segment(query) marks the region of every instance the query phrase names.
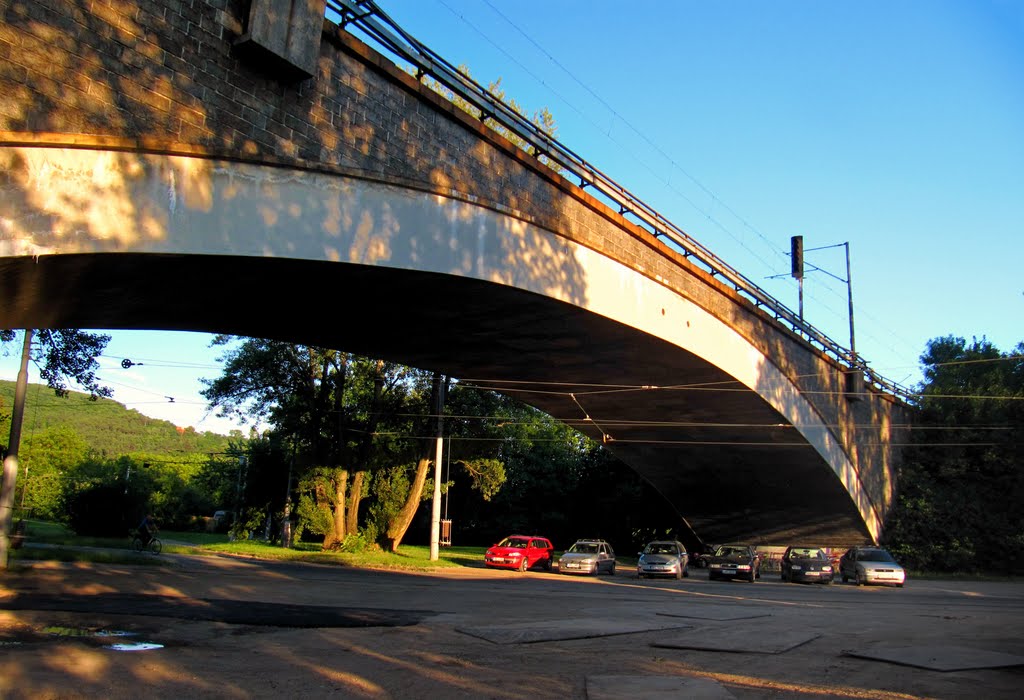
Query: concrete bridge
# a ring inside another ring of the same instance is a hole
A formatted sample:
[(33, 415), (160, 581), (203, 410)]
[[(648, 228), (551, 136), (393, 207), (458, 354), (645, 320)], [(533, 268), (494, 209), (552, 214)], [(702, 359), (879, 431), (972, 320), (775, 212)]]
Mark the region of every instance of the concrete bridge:
[(510, 393), (595, 437), (652, 483), (704, 539), (838, 544), (877, 540), (893, 501), (900, 434), (908, 419), (905, 404), (870, 381), (850, 383), (851, 367), (725, 276), (613, 205), (508, 140), (324, 17), (323, 0), (90, 1), (0, 0), (0, 326), (196, 330), (278, 338), (389, 358)]

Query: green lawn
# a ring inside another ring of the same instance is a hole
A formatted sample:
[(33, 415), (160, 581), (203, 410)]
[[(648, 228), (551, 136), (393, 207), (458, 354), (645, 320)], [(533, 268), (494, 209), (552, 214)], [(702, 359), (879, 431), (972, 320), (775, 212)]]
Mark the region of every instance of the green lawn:
[[(380, 551), (352, 552), (325, 552), (320, 550), (319, 545), (304, 543), (291, 550), (258, 541), (243, 541), (231, 542), (226, 534), (215, 534), (164, 530), (159, 533), (164, 553), (203, 555), (226, 555), (245, 556), (262, 559), (307, 562), (364, 568), (378, 568), (418, 570), (481, 565), (485, 547), (445, 547), (440, 549), (438, 561), (430, 561), (428, 545), (402, 545), (396, 553)], [(127, 533), (121, 538), (80, 537), (61, 524), (32, 520), (27, 522), (27, 543), (50, 545), (46, 547), (25, 546), (11, 552), (12, 560), (88, 561), (102, 563), (128, 563), (158, 565), (170, 562), (151, 555), (140, 555), (130, 551), (130, 540)]]

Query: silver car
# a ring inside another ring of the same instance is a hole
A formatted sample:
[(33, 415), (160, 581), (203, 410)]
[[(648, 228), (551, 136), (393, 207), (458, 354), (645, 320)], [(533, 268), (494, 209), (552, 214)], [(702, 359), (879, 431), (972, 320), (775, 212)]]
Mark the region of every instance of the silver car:
[(637, 567), (637, 577), (669, 576), (679, 579), (688, 576), (688, 554), (684, 545), (677, 541), (652, 541), (640, 552)]
[(558, 569), (559, 573), (580, 573), (598, 575), (604, 570), (610, 575), (615, 575), (616, 562), (615, 555), (611, 545), (603, 540), (585, 540), (577, 540), (558, 560)]
[(904, 570), (886, 550), (875, 547), (855, 547), (848, 550), (842, 557), (839, 564), (841, 580), (845, 583), (852, 578), (858, 585), (871, 584), (893, 584), (899, 587), (903, 587), (906, 576)]

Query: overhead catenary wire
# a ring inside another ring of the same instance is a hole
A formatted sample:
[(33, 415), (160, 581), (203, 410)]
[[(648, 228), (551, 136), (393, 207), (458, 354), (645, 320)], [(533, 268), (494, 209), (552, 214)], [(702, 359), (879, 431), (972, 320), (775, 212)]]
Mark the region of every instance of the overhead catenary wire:
[(843, 363), (863, 370), (875, 387), (898, 396), (903, 396), (907, 390), (872, 371), (860, 356), (842, 346), (723, 260), (694, 238), (573, 151), (412, 36), (389, 17), (374, 0), (330, 0), (328, 7), (339, 17), (341, 27), (347, 31), (358, 31), (379, 50), (413, 67), (418, 78), (428, 77), (442, 85), (477, 111), (480, 118), (490, 121), (526, 143), (528, 152), (544, 157), (548, 164), (580, 180), (580, 187), (590, 187), (596, 197), (619, 209), (620, 214), (631, 217), (650, 235), (679, 250), (692, 264), (733, 287), (736, 293), (748, 300), (765, 318)]
[[(771, 441), (713, 440), (624, 439), (611, 439), (607, 442), (618, 445), (636, 444), (653, 445), (741, 447), (789, 448), (815, 449), (814, 445), (804, 441), (784, 442)], [(895, 442), (867, 441), (858, 444), (862, 447), (953, 448), (1001, 447), (1018, 443), (996, 442)], [(375, 431), (373, 435), (403, 440), (430, 441), (437, 440), (436, 436), (422, 435), (413, 435), (391, 431)], [(452, 436), (452, 440), (459, 442), (507, 442), (507, 437)], [(536, 443), (555, 443), (564, 442), (559, 438), (531, 438), (530, 441)]]
[[(583, 81), (556, 58), (527, 32), (489, 0), (484, 0), (488, 7), (574, 82), (582, 88), (616, 119), (636, 135), (654, 151), (668, 162), (671, 168), (681, 173), (710, 199), (711, 206), (707, 208), (701, 206), (671, 183), (670, 179), (641, 159), (635, 149), (626, 147), (608, 132), (603, 135), (624, 154), (637, 162), (676, 195), (734, 240), (770, 271), (774, 267), (753, 250), (724, 223), (712, 214), (710, 209), (717, 206), (725, 210), (742, 226), (757, 236), (777, 258), (785, 258), (786, 254), (783, 249), (737, 212), (726, 202), (667, 153), (643, 130), (636, 127), (605, 100), (603, 96)], [(436, 0), (533, 79), (552, 93), (567, 106), (601, 132), (601, 128), (591, 116), (591, 110), (581, 109), (528, 68), (516, 57), (443, 0)], [(840, 311), (819, 299), (816, 294), (810, 293), (810, 297), (836, 318), (845, 318), (845, 311)], [(909, 349), (911, 345), (888, 329), (888, 334)], [(882, 342), (872, 329), (861, 332), (875, 341)], [(860, 314), (879, 323), (878, 319), (870, 313), (862, 309)], [(825, 289), (835, 295), (840, 295), (830, 286), (825, 284)]]

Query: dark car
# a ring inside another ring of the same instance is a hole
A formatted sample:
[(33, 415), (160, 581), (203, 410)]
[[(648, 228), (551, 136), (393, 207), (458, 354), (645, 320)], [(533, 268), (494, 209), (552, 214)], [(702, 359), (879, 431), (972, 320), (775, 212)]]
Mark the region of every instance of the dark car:
[(752, 546), (739, 544), (725, 544), (718, 547), (713, 555), (708, 560), (708, 570), (709, 580), (728, 579), (742, 579), (752, 582), (760, 578), (760, 559)]
[(690, 553), (689, 558), (690, 563), (698, 568), (707, 568), (709, 560), (714, 554), (716, 547), (715, 545), (702, 545), (704, 546)]
[(821, 547), (790, 546), (786, 550), (780, 562), (780, 577), (782, 581), (799, 582), (810, 582), (832, 584), (834, 576), (834, 571), (830, 557)]
[(535, 536), (512, 535), (488, 549), (485, 555), (485, 566), (492, 567), (516, 569), (520, 571), (526, 571), (539, 565), (546, 570), (550, 571), (552, 567), (554, 549), (550, 541), (546, 538)]
[(648, 543), (642, 552), (638, 553), (637, 577), (641, 579), (645, 577), (667, 576), (679, 579), (689, 576), (688, 567), (688, 554), (684, 545), (676, 540), (660, 540)]

